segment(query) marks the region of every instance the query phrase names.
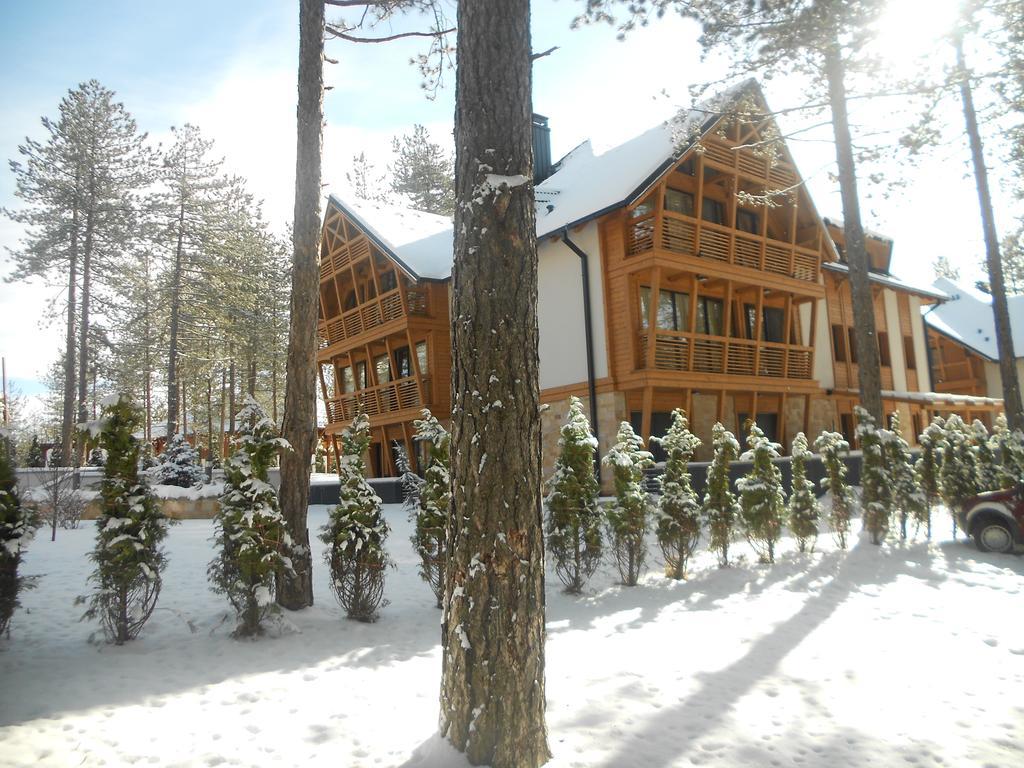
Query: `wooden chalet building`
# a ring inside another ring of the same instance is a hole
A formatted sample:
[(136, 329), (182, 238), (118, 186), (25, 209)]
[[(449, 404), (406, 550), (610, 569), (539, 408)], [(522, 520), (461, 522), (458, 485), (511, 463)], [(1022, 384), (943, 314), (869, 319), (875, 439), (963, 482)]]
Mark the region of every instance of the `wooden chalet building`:
[[(759, 86), (751, 82), (600, 155), (586, 141), (549, 168), (546, 118), (535, 118), (541, 396), (550, 407), (543, 415), (545, 473), (553, 466), (559, 430), (572, 394), (585, 398), (603, 453), (612, 444), (620, 421), (631, 421), (645, 439), (665, 431), (673, 408), (686, 408), (694, 430), (705, 442), (697, 458), (709, 458), (711, 426), (718, 420), (737, 433), (751, 417), (774, 439), (786, 445), (800, 431), (842, 430), (850, 437), (858, 374), (849, 339), (853, 322), (840, 228), (821, 219), (787, 150), (770, 157), (758, 142), (777, 134), (771, 118), (748, 121), (722, 116), (734, 106), (768, 112)], [(442, 217), (331, 197), (325, 215), (321, 281), (321, 369), (330, 435), (342, 431), (360, 398), (366, 403), (374, 433), (373, 472), (387, 475), (395, 472), (392, 442), (404, 443), (413, 455), (411, 423), (425, 405), (443, 420), (450, 416), (447, 294), (452, 258), (451, 222)], [(871, 245), (886, 405), (901, 410), (908, 438), (929, 409), (930, 381), (921, 306), (942, 298), (941, 293), (910, 287), (888, 274), (892, 242), (873, 237)]]

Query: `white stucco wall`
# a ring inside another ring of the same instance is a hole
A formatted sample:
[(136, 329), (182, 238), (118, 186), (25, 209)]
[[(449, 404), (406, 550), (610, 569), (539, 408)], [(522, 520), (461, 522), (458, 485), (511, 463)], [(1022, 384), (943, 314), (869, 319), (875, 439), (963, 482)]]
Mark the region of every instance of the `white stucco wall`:
[[(814, 368), (813, 375), (823, 389), (832, 389), (835, 385), (827, 307), (825, 300), (821, 299), (817, 303), (817, 321), (814, 338), (810, 342), (814, 349)], [(804, 339), (809, 338), (810, 330), (811, 304), (805, 303), (800, 306), (800, 320)]]
[(921, 315), (921, 304), (919, 296), (909, 295), (909, 308), (916, 367), (918, 377), (919, 391), (926, 392), (933, 391), (927, 346), (924, 330), (924, 321)]
[[(992, 361), (984, 361), (986, 378), (987, 396), (999, 399), (1003, 399), (1002, 380), (998, 362)], [(1018, 381), (1024, 383), (1024, 358), (1018, 358), (1016, 362)]]
[[(586, 352), (580, 258), (560, 240), (553, 242), (547, 238), (540, 243), (538, 251), (539, 262), (538, 309), (540, 365), (540, 385), (542, 389), (585, 382), (587, 378)], [(608, 362), (599, 235), (596, 222), (592, 222), (579, 231), (569, 233), (570, 238), (588, 257), (595, 378), (600, 379), (608, 376)]]
[(896, 292), (887, 288), (882, 290), (886, 319), (886, 323), (894, 388), (898, 392), (907, 392), (907, 380), (904, 348), (899, 316), (899, 309)]

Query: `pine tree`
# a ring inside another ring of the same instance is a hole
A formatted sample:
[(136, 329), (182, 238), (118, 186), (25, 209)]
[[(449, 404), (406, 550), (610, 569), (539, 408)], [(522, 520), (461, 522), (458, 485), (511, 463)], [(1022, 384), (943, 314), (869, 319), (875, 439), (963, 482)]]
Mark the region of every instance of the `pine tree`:
[(29, 509), (21, 501), (17, 486), (17, 479), (6, 448), (7, 434), (0, 429), (0, 637), (5, 634), (14, 611), (19, 605), (19, 593), (31, 585), (31, 581), (18, 573), (24, 545), (30, 539), (32, 526)]
[(635, 586), (645, 566), (646, 546), (645, 538), (648, 528), (648, 512), (650, 501), (645, 485), (644, 469), (653, 465), (653, 456), (644, 449), (641, 438), (636, 435), (628, 422), (621, 422), (616, 442), (602, 459), (602, 464), (611, 468), (614, 480), (615, 500), (606, 510), (613, 551), (622, 582), (625, 586)]
[(415, 124), (411, 133), (392, 140), (392, 150), (397, 156), (395, 164), (391, 169), (391, 191), (408, 199), (414, 209), (447, 216), (453, 215), (455, 200), (453, 159), (437, 144), (432, 142), (428, 131), (423, 125)]
[(999, 488), (1011, 488), (1024, 481), (1024, 432), (1009, 429), (1005, 415), (1000, 413), (995, 421), (992, 435), (990, 441), (990, 449), (997, 458), (999, 469), (999, 475), (997, 479)]
[(447, 548), (447, 524), (451, 501), (450, 480), (450, 436), (428, 409), (423, 409), (421, 419), (414, 422), (416, 431), (415, 440), (429, 445), (429, 462), (413, 513), (415, 526), (411, 540), (421, 561), (420, 576), (429, 584), (435, 595), (438, 609), (442, 607), (444, 592), (444, 576)]
[(806, 476), (806, 461), (814, 456), (809, 449), (805, 435), (801, 432), (795, 438), (791, 447), (792, 476), (791, 491), (787, 506), (789, 527), (797, 541), (800, 552), (813, 551), (818, 532), (819, 507), (814, 492), (814, 485)]
[(894, 512), (898, 512), (901, 541), (907, 539), (907, 523), (909, 519), (920, 520), (927, 505), (926, 496), (918, 483), (909, 446), (902, 436), (898, 411), (894, 411), (890, 418), (890, 437), (886, 444), (886, 458), (892, 479), (891, 494)]
[(207, 568), (213, 592), (226, 595), (236, 613), (238, 621), (234, 637), (250, 637), (263, 633), (263, 622), (278, 609), (273, 600), (278, 575), (287, 577), (293, 574), (291, 563), (292, 542), (285, 526), (274, 487), (268, 481), (268, 471), (279, 451), (291, 448), (283, 438), (277, 437), (273, 426), (263, 410), (254, 399), (248, 398), (238, 417), (243, 429), (237, 440), (235, 453), (226, 460), (224, 467), (225, 480), (218, 513), (215, 519), (215, 543), (219, 551)]
[(719, 552), (719, 561), (722, 568), (728, 566), (728, 551), (739, 510), (735, 497), (730, 489), (729, 466), (739, 455), (739, 444), (731, 432), (725, 429), (721, 423), (716, 423), (712, 429), (713, 459), (708, 470), (706, 490), (701, 512), (710, 535), (709, 548)]
[(931, 511), (941, 498), (940, 490), (942, 458), (947, 447), (945, 421), (937, 415), (919, 437), (922, 452), (915, 465), (916, 479), (924, 495), (925, 504), (919, 510), (920, 516), (917, 520), (918, 525), (925, 523), (927, 539), (931, 539)]
[(694, 552), (699, 541), (701, 532), (701, 510), (700, 503), (692, 487), (689, 463), (701, 442), (689, 429), (688, 421), (683, 410), (677, 409), (672, 412), (672, 423), (664, 437), (652, 437), (652, 441), (659, 442), (666, 454), (665, 470), (659, 478), (660, 494), (655, 512), (656, 520), (656, 534), (665, 562), (665, 575), (675, 579), (685, 579), (687, 564)]
[(100, 467), (104, 466), (105, 458), (103, 451), (98, 447), (90, 450), (87, 464), (91, 467)]
[(124, 395), (104, 399), (101, 421), (90, 425), (99, 430), (99, 442), (107, 457), (101, 489), (101, 513), (97, 523), (97, 541), (90, 558), (97, 566), (88, 580), (97, 587), (90, 598), (79, 598), (89, 605), (84, 617), (99, 620), (108, 640), (120, 645), (136, 637), (154, 610), (162, 584), (162, 573), (167, 563), (166, 555), (160, 545), (167, 533), (168, 522), (144, 478), (139, 473), (139, 441), (132, 436), (141, 424), (141, 413)]
[(187, 488), (203, 483), (203, 473), (199, 466), (198, 453), (181, 434), (175, 434), (167, 441), (164, 451), (159, 458), (159, 463), (152, 473), (153, 482), (158, 485), (167, 485)]
[(413, 469), (408, 455), (404, 446), (397, 446), (395, 450), (395, 461), (401, 484), (402, 490), (403, 507), (411, 516), (415, 515), (420, 506), (422, 494), (425, 482)]
[(867, 410), (856, 405), (854, 409), (858, 421), (856, 432), (863, 456), (861, 476), (862, 494), (861, 504), (865, 528), (870, 534), (872, 544), (880, 545), (888, 530), (889, 512), (891, 497), (891, 475), (888, 470), (885, 446), (889, 435), (888, 430), (879, 430), (876, 426), (875, 420)]
[(330, 515), (328, 523), (322, 528), (320, 538), (329, 546), (324, 558), (330, 570), (332, 589), (349, 618), (367, 622), (375, 621), (383, 601), (385, 570), (391, 562), (383, 546), (389, 531), (381, 512), (382, 502), (366, 481), (364, 458), (371, 442), (369, 421), (361, 406), (351, 425), (341, 435), (343, 448), (339, 466), (340, 488), (340, 502)]
[(351, 163), (351, 170), (346, 172), (346, 180), (354, 195), (358, 199), (370, 202), (387, 203), (387, 195), (383, 189), (384, 175), (378, 173), (373, 163), (366, 156), (362, 150), (358, 155), (353, 155)]
[(744, 461), (752, 461), (753, 465), (747, 475), (737, 481), (736, 485), (740, 495), (740, 513), (747, 538), (762, 562), (774, 563), (775, 545), (781, 535), (785, 498), (783, 493), (781, 472), (772, 460), (779, 457), (779, 445), (768, 440), (756, 424), (752, 420), (747, 439), (748, 450), (739, 458)]
[(830, 527), (841, 549), (845, 550), (853, 502), (853, 494), (846, 480), (847, 469), (842, 457), (849, 452), (849, 444), (840, 433), (826, 431), (820, 434), (814, 445), (816, 451), (821, 455), (826, 476), (821, 481), (821, 487), (831, 493), (831, 509), (829, 517)]
[(955, 526), (956, 514), (965, 500), (979, 493), (976, 447), (973, 443), (972, 434), (959, 416), (953, 413), (946, 421), (946, 445), (943, 453), (940, 474), (940, 490), (943, 501), (952, 514)]
[(993, 451), (990, 441), (990, 436), (986, 427), (980, 420), (975, 419), (970, 426), (972, 440), (975, 447), (978, 486), (981, 492), (995, 490), (1001, 488), (1000, 481), (1003, 471), (999, 463), (999, 455)]
[(549, 493), (547, 499), (547, 541), (556, 572), (570, 594), (579, 594), (600, 563), (602, 554), (601, 515), (597, 500), (599, 488), (594, 471), (594, 456), (598, 447), (580, 399), (572, 395), (565, 422), (561, 428), (559, 442), (560, 453), (555, 465), (554, 472), (548, 483)]
[(39, 440), (38, 435), (33, 434), (30, 446), (27, 452), (25, 463), (26, 467), (33, 468), (42, 468), (45, 464), (43, 452)]

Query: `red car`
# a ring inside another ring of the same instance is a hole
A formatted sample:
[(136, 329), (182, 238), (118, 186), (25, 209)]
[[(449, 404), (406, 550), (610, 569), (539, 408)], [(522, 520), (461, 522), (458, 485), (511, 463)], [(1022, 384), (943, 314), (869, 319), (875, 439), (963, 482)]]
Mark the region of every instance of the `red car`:
[(962, 529), (972, 536), (979, 550), (986, 552), (994, 552), (1005, 553), (1024, 548), (1024, 485), (1018, 485), (1013, 488), (980, 494), (968, 500), (962, 507), (958, 515), (958, 522)]

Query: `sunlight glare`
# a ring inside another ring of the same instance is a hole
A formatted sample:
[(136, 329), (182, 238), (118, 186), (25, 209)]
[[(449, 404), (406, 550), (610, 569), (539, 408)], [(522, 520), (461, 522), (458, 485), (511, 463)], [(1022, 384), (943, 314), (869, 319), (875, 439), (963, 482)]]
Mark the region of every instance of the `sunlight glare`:
[(941, 39), (952, 30), (961, 5), (961, 0), (890, 0), (881, 18), (877, 44), (879, 54), (889, 62), (893, 69), (899, 70), (912, 66), (920, 60), (932, 55), (945, 45)]

